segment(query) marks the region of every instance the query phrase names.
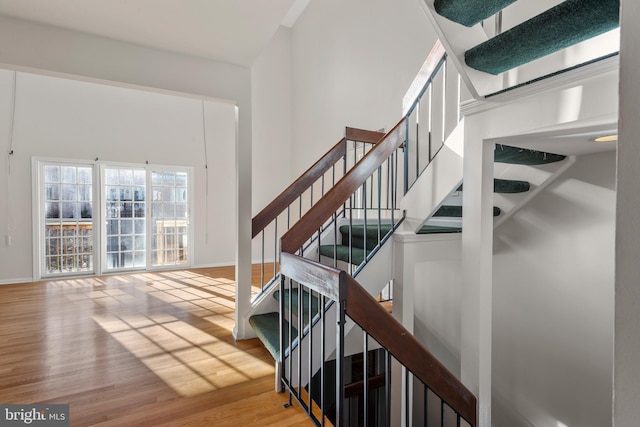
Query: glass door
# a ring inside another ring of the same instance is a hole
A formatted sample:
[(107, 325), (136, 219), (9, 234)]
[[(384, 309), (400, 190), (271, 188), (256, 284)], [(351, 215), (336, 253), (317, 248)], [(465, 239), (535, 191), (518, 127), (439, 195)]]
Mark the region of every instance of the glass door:
[(104, 271), (138, 269), (146, 269), (146, 172), (144, 168), (113, 167), (104, 167), (105, 230), (105, 256)]
[(84, 274), (94, 272), (93, 204), (93, 169), (92, 165), (49, 162), (39, 162), (40, 207), (39, 234), (42, 238), (40, 247), (41, 277), (79, 273)]
[(184, 171), (161, 170), (163, 171), (153, 170), (151, 174), (151, 187), (153, 196), (151, 220), (152, 245), (151, 264), (155, 266), (167, 266), (187, 264), (189, 255), (189, 246), (188, 242), (189, 230), (188, 187), (188, 173)]

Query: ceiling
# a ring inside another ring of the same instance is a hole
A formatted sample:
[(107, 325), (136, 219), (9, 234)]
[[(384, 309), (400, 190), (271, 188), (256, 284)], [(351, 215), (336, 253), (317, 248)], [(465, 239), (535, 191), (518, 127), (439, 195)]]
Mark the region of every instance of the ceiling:
[(0, 14), (159, 49), (246, 66), (250, 66), (260, 54), (280, 25), (291, 27), (310, 0), (0, 0)]
[[(173, 52), (246, 66), (251, 66), (281, 25), (291, 27), (311, 0), (0, 0), (0, 14), (21, 19)], [(563, 154), (584, 154), (615, 149), (616, 143), (600, 144), (593, 142), (594, 136), (616, 131), (609, 125), (576, 132), (547, 132), (508, 138), (507, 144)]]

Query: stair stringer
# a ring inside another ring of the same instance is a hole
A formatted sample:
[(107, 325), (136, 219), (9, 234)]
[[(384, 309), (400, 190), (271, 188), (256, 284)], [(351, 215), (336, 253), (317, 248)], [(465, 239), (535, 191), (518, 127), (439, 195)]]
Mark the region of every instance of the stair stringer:
[[(513, 165), (525, 170), (519, 172), (516, 179), (522, 178), (530, 182), (534, 187), (529, 191), (521, 196), (518, 201), (507, 206), (509, 202), (509, 197), (498, 194), (494, 194), (494, 201), (501, 206), (503, 212), (494, 222), (494, 229), (497, 228), (508, 220), (534, 198), (548, 187), (567, 171), (576, 161), (575, 156), (570, 156), (558, 164), (560, 165), (553, 170), (547, 171), (541, 171), (537, 174), (533, 174), (533, 166), (517, 165)], [(513, 177), (514, 168), (504, 168), (504, 174), (510, 178)], [(535, 181), (531, 178), (537, 178)]]
[(463, 167), (465, 124), (465, 119), (463, 118), (449, 136), (440, 150), (400, 202), (400, 206), (406, 213), (406, 218), (403, 224), (402, 229), (417, 232), (439, 207), (449, 194), (460, 186), (463, 176)]

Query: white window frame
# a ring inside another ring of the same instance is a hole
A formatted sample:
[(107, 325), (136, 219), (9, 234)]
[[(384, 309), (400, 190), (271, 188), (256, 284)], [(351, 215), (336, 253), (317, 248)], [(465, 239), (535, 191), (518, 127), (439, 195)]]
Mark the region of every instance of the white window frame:
[(92, 212), (93, 262), (93, 271), (83, 271), (51, 274), (47, 273), (46, 265), (45, 246), (46, 245), (44, 209), (45, 197), (43, 193), (44, 173), (44, 166), (53, 164), (58, 165), (80, 166), (92, 168), (92, 204), (95, 209), (96, 191), (96, 169), (95, 162), (84, 160), (35, 157), (32, 160), (32, 222), (34, 231), (33, 258), (33, 272), (34, 278), (43, 279), (62, 277), (91, 276), (95, 275), (98, 268), (99, 260), (96, 253), (96, 248), (100, 244), (97, 229), (99, 222), (99, 217), (93, 208)]
[[(193, 211), (193, 167), (189, 166), (163, 165), (111, 162), (100, 162), (99, 172), (100, 190), (100, 213), (101, 217), (99, 234), (102, 241), (106, 243), (106, 208), (107, 200), (103, 190), (105, 186), (104, 176), (106, 168), (119, 168), (144, 169), (146, 173), (146, 185), (145, 196), (146, 210), (145, 214), (146, 224), (146, 268), (129, 268), (107, 269), (107, 253), (106, 248), (101, 248), (99, 268), (99, 274), (114, 274), (141, 271), (156, 271), (182, 269), (191, 268), (194, 258), (194, 250), (192, 242), (194, 242)], [(151, 175), (153, 171), (181, 172), (187, 174), (187, 185), (188, 239), (189, 245), (187, 255), (187, 262), (183, 264), (161, 265), (152, 265), (152, 258), (151, 241), (153, 236), (152, 223), (152, 192)]]
[[(121, 274), (125, 272), (156, 271), (191, 268), (195, 259), (194, 236), (194, 168), (190, 166), (144, 164), (101, 161), (93, 161), (78, 159), (67, 159), (43, 157), (32, 157), (32, 221), (34, 233), (33, 256), (33, 276), (37, 279), (44, 279), (115, 274)], [(92, 180), (92, 189), (93, 271), (47, 274), (45, 263), (45, 249), (43, 176), (44, 166), (48, 164), (66, 164), (74, 166), (91, 166), (93, 171)], [(122, 168), (144, 169), (146, 176), (145, 196), (146, 208), (145, 216), (146, 238), (146, 267), (140, 268), (106, 269), (106, 262), (106, 223), (106, 194), (104, 194), (104, 170), (109, 167)], [(154, 266), (151, 262), (152, 258), (151, 241), (153, 235), (152, 226), (152, 206), (151, 175), (152, 171), (161, 172), (179, 172), (187, 174), (187, 220), (188, 230), (187, 239), (188, 245), (186, 263), (160, 266)]]

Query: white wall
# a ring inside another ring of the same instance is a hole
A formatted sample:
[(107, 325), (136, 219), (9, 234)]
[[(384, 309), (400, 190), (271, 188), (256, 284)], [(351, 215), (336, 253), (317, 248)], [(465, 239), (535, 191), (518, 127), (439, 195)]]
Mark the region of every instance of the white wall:
[(611, 416), (610, 400), (612, 372), (615, 199), (615, 152), (578, 157), (576, 163), (568, 172), (497, 230), (494, 239), (493, 331), (494, 425), (556, 427), (560, 425), (594, 427), (609, 425)]
[(302, 172), (343, 137), (345, 126), (376, 130), (382, 128), (389, 130), (401, 119), (402, 99), (433, 45), (436, 37), (417, 1), (351, 0), (347, 2), (338, 0), (311, 1), (292, 29), (293, 108), (292, 121), (292, 169), (295, 176)]
[[(615, 202), (615, 152), (578, 156), (575, 164), (557, 181), (496, 230), (494, 238), (493, 323), (493, 390), (492, 405), (493, 425), (514, 427), (609, 426), (612, 371)], [(460, 372), (460, 309), (461, 276), (460, 269), (460, 240), (431, 241), (409, 244), (404, 251), (415, 249), (421, 251), (411, 276), (416, 278), (414, 334), (453, 372)]]
[[(16, 99), (13, 139), (14, 154), (11, 158), (11, 174), (4, 168), (0, 178), (4, 192), (0, 217), (4, 236), (10, 234), (12, 238), (11, 246), (3, 239), (0, 245), (0, 281), (31, 279), (32, 274), (31, 173), (31, 160), (33, 156), (54, 158), (139, 163), (190, 166), (194, 167), (194, 205), (193, 225), (198, 231), (195, 236), (194, 265), (233, 265), (235, 254), (233, 228), (228, 226), (235, 221), (235, 188), (228, 182), (235, 173), (235, 105), (209, 101), (205, 105), (207, 148), (209, 163), (209, 191), (207, 208), (202, 102), (194, 99), (32, 74), (17, 72)], [(8, 146), (14, 71), (2, 70), (0, 74), (0, 96), (4, 101), (0, 108), (0, 131), (3, 146)]]
[[(235, 203), (237, 213), (233, 226), (226, 224), (235, 229), (234, 242), (239, 242), (236, 258), (238, 264), (248, 264), (250, 257), (250, 246), (244, 242), (250, 242), (251, 202), (251, 135), (252, 129), (251, 94), (251, 72), (249, 68), (160, 50), (12, 18), (0, 15), (0, 62), (5, 68), (96, 82), (102, 82), (112, 85), (148, 89), (157, 92), (194, 96), (198, 99), (219, 99), (231, 101), (236, 106), (235, 173), (225, 177), (228, 185), (235, 181)], [(242, 284), (250, 283), (250, 270), (237, 270), (235, 279)]]
[(291, 62), (291, 29), (281, 26), (277, 33), (252, 67), (252, 109), (253, 113), (252, 134), (252, 176), (253, 198), (252, 209), (254, 215), (262, 209), (296, 178), (290, 175), (291, 153), (291, 81), (292, 77)]

